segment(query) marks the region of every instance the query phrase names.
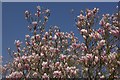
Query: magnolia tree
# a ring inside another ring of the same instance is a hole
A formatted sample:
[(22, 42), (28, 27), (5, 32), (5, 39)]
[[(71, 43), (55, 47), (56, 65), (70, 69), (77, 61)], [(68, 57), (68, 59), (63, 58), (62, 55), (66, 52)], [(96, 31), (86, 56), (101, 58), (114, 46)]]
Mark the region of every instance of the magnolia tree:
[[(67, 33), (69, 32), (61, 32), (59, 28), (56, 26), (52, 27), (47, 31), (45, 31), (46, 22), (47, 22), (50, 15), (50, 10), (48, 9), (44, 9), (39, 6), (37, 6), (37, 11), (33, 17), (29, 11), (25, 11), (25, 18), (29, 23), (29, 27), (28, 25), (29, 30), (33, 33), (30, 37), (30, 35), (25, 35), (25, 45), (22, 45), (22, 42), (19, 40), (15, 40), (15, 43), (17, 51), (15, 52), (14, 50), (12, 53), (9, 47), (8, 50), (9, 53), (13, 59), (14, 60), (5, 65), (4, 64), (2, 72), (5, 76), (5, 77), (10, 79), (15, 78), (19, 79), (36, 78), (41, 78), (45, 79), (54, 78), (88, 78), (89, 80), (97, 78), (120, 78), (120, 66), (119, 39), (120, 27), (119, 29), (120, 23), (117, 21), (120, 16), (118, 12), (114, 13), (113, 15), (105, 14), (102, 17), (102, 19), (100, 19), (99, 14), (99, 9), (97, 8), (91, 9), (93, 10), (87, 9), (86, 9), (85, 13), (84, 11), (80, 11), (80, 15), (78, 17), (77, 15), (76, 24), (81, 36), (82, 35), (84, 39), (85, 40), (81, 43), (75, 36), (73, 32)], [(100, 26), (99, 29), (95, 29), (96, 26)]]

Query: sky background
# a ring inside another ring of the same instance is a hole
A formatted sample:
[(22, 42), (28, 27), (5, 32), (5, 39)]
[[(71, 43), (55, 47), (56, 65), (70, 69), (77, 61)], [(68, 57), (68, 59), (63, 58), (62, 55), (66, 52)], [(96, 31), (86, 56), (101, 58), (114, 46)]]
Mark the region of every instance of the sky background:
[[(99, 14), (100, 12), (100, 15), (107, 13), (112, 14), (115, 10), (116, 12), (116, 6), (119, 4), (116, 2), (109, 2), (89, 3), (83, 3), (77, 2), (73, 3), (67, 2), (65, 3), (61, 2), (57, 3), (53, 2), (49, 3), (37, 2), (36, 3), (32, 2), (24, 2), (19, 3), (17, 2), (5, 3), (6, 2), (2, 3), (2, 20), (3, 18), (2, 27), (2, 48), (3, 64), (10, 60), (11, 59), (9, 55), (8, 56), (7, 48), (10, 47), (12, 51), (16, 49), (14, 43), (14, 41), (19, 39), (21, 41), (24, 43), (25, 35), (30, 33), (27, 27), (28, 26), (28, 22), (25, 20), (24, 15), (24, 11), (27, 10), (29, 10), (34, 16), (34, 12), (36, 12), (36, 6), (40, 5), (41, 7), (48, 8), (51, 10), (51, 16), (49, 18), (46, 28), (46, 30), (48, 30), (50, 26), (55, 26), (53, 25), (59, 26), (60, 30), (64, 32), (68, 32), (73, 31), (73, 33), (74, 31), (76, 38), (77, 36), (82, 43), (82, 37), (80, 35), (79, 30), (78, 32), (76, 25), (75, 27), (75, 22), (74, 18), (76, 18), (79, 14), (80, 10), (84, 10), (84, 12), (86, 8), (93, 9), (94, 7), (98, 7), (100, 9)], [(74, 9), (74, 14), (71, 13), (71, 10)], [(95, 27), (97, 28), (100, 26), (98, 25)]]

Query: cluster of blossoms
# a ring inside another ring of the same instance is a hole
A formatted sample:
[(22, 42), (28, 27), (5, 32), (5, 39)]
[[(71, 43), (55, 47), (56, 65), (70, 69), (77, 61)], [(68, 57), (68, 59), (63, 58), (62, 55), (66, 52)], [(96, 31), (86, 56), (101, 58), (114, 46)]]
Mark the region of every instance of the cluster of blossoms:
[[(27, 78), (42, 78), (46, 77), (51, 78), (51, 77), (58, 78), (70, 77), (68, 78), (77, 77), (78, 75), (79, 69), (77, 69), (75, 65), (76, 65), (77, 55), (77, 54), (81, 52), (79, 51), (78, 50), (80, 46), (80, 45), (77, 40), (77, 39), (71, 31), (71, 33), (57, 32), (53, 32), (50, 30), (49, 32), (45, 32), (42, 38), (39, 35), (39, 39), (38, 39), (33, 36), (31, 38), (25, 37), (27, 38), (27, 42), (26, 47), (25, 47), (19, 51), (18, 50), (15, 54), (14, 52), (14, 59), (12, 63), (13, 64), (10, 64), (11, 69), (10, 74), (10, 75), (6, 77), (9, 78), (17, 76), (17, 73), (13, 71), (20, 71), (23, 73), (19, 75), (19, 72), (18, 74), (19, 76), (17, 77), (20, 77), (20, 75), (27, 74), (26, 77)], [(76, 51), (76, 55), (75, 56), (74, 51)], [(38, 35), (37, 33), (36, 37)], [(22, 75), (21, 78), (23, 77)], [(29, 38), (29, 42), (28, 40)], [(70, 39), (70, 43), (69, 41)], [(7, 66), (6, 68), (8, 68)], [(70, 44), (72, 45), (69, 45)], [(65, 54), (62, 54), (63, 53)]]
[[(51, 27), (46, 33), (45, 28), (46, 23), (48, 20), (49, 15), (50, 17), (50, 11), (49, 9), (43, 10), (38, 5), (37, 8), (37, 13), (35, 13), (36, 18), (34, 19), (29, 11), (25, 11), (25, 18), (29, 23), (30, 21), (29, 30), (33, 32), (33, 36), (27, 35), (25, 35), (25, 44), (23, 48), (22, 46), (22, 42), (19, 40), (15, 40), (15, 44), (17, 49), (17, 51), (12, 54), (10, 53), (13, 58), (13, 61), (3, 66), (3, 74), (8, 78), (25, 78), (23, 79), (30, 78), (41, 78), (45, 79), (54, 78), (90, 78), (88, 79), (97, 78), (120, 78), (120, 74), (119, 69), (120, 64), (119, 45), (117, 44), (119, 40), (119, 24), (117, 20), (118, 18), (118, 13), (115, 13), (115, 14), (111, 16), (107, 14), (103, 15), (103, 17), (100, 21), (100, 24), (102, 27), (96, 30), (92, 29), (95, 25), (99, 17), (98, 18), (98, 13), (99, 9), (97, 8), (92, 9), (94, 10), (87, 9), (85, 13), (82, 10), (78, 17), (77, 24), (78, 29), (83, 37), (84, 38), (84, 42), (80, 43), (78, 39), (73, 32), (67, 33), (69, 32), (61, 32), (59, 28), (57, 26)], [(9, 73), (7, 74), (5, 75), (5, 73)]]
[[(119, 68), (120, 64), (119, 65), (120, 60), (119, 49), (119, 42), (120, 36), (119, 38), (120, 32), (119, 25), (120, 27), (120, 25), (118, 21), (119, 15), (120, 17), (119, 12), (117, 12), (111, 16), (108, 14), (104, 14), (100, 22), (98, 22), (99, 17), (98, 13), (99, 9), (97, 8), (95, 8), (92, 10), (87, 9), (87, 10), (84, 14), (82, 10), (79, 17), (78, 15), (78, 18), (76, 23), (78, 28), (78, 29), (83, 37), (85, 42), (84, 43), (86, 47), (87, 50), (82, 53), (83, 54), (79, 60), (78, 60), (82, 66), (83, 67), (82, 77), (86, 77), (86, 76), (90, 78), (120, 78)], [(100, 25), (95, 25), (98, 23), (100, 24), (101, 28), (95, 30), (95, 29), (92, 28)]]

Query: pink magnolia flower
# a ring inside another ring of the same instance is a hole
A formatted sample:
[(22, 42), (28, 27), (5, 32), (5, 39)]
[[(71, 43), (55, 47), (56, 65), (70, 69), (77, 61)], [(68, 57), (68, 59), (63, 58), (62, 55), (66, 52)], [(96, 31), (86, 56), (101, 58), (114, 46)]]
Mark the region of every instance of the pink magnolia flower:
[(54, 52), (58, 54), (60, 51), (57, 47), (56, 49), (55, 47)]
[(67, 71), (68, 74), (70, 71), (70, 67), (68, 65), (67, 68), (64, 69)]
[(57, 35), (54, 35), (53, 40), (56, 40), (57, 39)]
[(14, 60), (18, 62), (22, 59), (20, 57), (18, 57), (14, 58)]
[(59, 38), (61, 36), (60, 32), (56, 32), (56, 34)]
[(80, 46), (80, 44), (72, 43), (73, 48), (79, 48)]
[(36, 7), (38, 8), (36, 9), (41, 10), (41, 7), (39, 6)]
[(43, 57), (44, 55), (44, 53), (41, 53), (40, 56)]
[(43, 60), (42, 67), (44, 68), (48, 68), (48, 62), (44, 62)]
[(86, 56), (90, 61), (93, 57), (93, 55), (91, 54), (86, 54)]
[(18, 48), (19, 46), (20, 48), (20, 46), (22, 42), (18, 41), (20, 40), (15, 40), (15, 42), (14, 42)]
[(41, 13), (38, 9), (37, 13), (35, 13), (35, 16), (39, 17)]
[(38, 33), (36, 36), (36, 40), (40, 40), (40, 35)]
[(89, 37), (92, 39), (94, 37), (94, 33), (90, 33), (92, 34), (89, 34)]
[(83, 61), (87, 66), (88, 60), (88, 58), (86, 56), (82, 56), (80, 60)]
[(48, 79), (49, 78), (49, 74), (48, 76), (45, 72), (44, 75), (41, 77), (44, 79)]
[(30, 17), (30, 13), (27, 9), (25, 12), (25, 19), (28, 19)]
[(60, 62), (56, 62), (55, 65), (55, 67), (58, 67), (60, 64)]
[(105, 40), (101, 40), (99, 44), (101, 45), (105, 45)]
[(27, 61), (28, 57), (23, 55), (22, 58), (24, 61)]
[(81, 34), (87, 35), (87, 30), (85, 29), (81, 29)]
[(15, 66), (18, 65), (18, 62), (15, 61), (14, 64)]
[(96, 48), (100, 48), (105, 45), (105, 40), (102, 40), (98, 42), (98, 47)]
[(102, 26), (106, 25), (105, 24), (105, 21), (102, 19), (99, 24)]
[(83, 51), (87, 51), (87, 46), (83, 43), (81, 43), (81, 50)]
[(18, 63), (18, 68), (21, 69), (22, 67), (21, 63)]
[(17, 76), (19, 78), (21, 78), (23, 76), (23, 72), (20, 71)]
[(37, 53), (32, 53), (33, 56), (37, 55), (35, 54)]
[(110, 30), (110, 33), (114, 35), (115, 36), (119, 36), (120, 33), (119, 30), (115, 29), (117, 30)]
[(29, 64), (25, 64), (24, 67), (27, 71), (30, 67), (30, 65)]
[(61, 60), (65, 60), (66, 59), (66, 55), (61, 54), (60, 57)]
[(50, 13), (50, 11), (51, 10), (47, 9), (46, 8), (45, 13)]
[(54, 48), (52, 47), (49, 48), (50, 52), (54, 52)]
[(32, 24), (35, 26), (37, 26), (38, 22), (37, 24), (37, 21), (33, 21)]
[(25, 42), (26, 46), (30, 45), (29, 42)]
[(86, 16), (88, 17), (86, 18), (90, 18), (92, 14), (92, 12), (88, 12)]
[(98, 62), (99, 59), (96, 55), (95, 58), (95, 62)]
[(28, 14), (30, 12), (27, 10), (26, 9), (25, 14)]
[(102, 60), (105, 62), (108, 60), (106, 59), (108, 59), (106, 55), (101, 55)]
[(99, 11), (99, 8), (94, 8), (93, 11), (94, 14)]
[(92, 10), (87, 9), (86, 12), (87, 12), (86, 17), (89, 18), (92, 16)]
[(116, 58), (116, 53), (114, 52), (115, 53), (110, 53), (108, 56), (109, 59), (111, 60), (115, 60)]
[(72, 70), (71, 68), (70, 72), (71, 76), (76, 76), (77, 72), (76, 70)]
[(62, 74), (61, 71), (54, 71), (53, 74), (53, 78), (61, 78)]
[(110, 26), (112, 25), (110, 23), (106, 23), (105, 28), (109, 30), (111, 29)]
[(81, 21), (77, 21), (77, 23), (76, 23), (78, 27), (78, 29), (81, 28), (82, 24)]
[(41, 58), (40, 57), (37, 53), (34, 58), (35, 58), (36, 62), (37, 61)]
[(100, 28), (97, 30), (97, 32), (103, 34), (101, 35), (105, 35), (105, 30)]
[(78, 16), (76, 16), (80, 19), (78, 20), (84, 20), (85, 17), (81, 14)]
[(30, 38), (30, 35), (25, 35), (25, 36), (27, 39)]
[(96, 30), (93, 36), (94, 39), (101, 39), (102, 37)]
[(34, 78), (37, 78), (38, 77), (38, 73), (36, 72), (35, 72), (32, 74)]

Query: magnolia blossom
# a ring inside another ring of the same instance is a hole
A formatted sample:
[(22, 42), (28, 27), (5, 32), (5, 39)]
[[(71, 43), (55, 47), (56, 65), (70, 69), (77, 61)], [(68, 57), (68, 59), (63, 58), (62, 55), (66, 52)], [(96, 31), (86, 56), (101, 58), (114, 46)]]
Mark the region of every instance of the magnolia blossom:
[(30, 68), (29, 64), (24, 64), (24, 69), (28, 70)]
[(116, 58), (116, 54), (114, 53), (110, 53), (112, 54), (109, 54), (108, 58), (111, 60), (115, 60)]
[(81, 20), (83, 20), (85, 17), (81, 14), (78, 16), (77, 17)]
[(61, 78), (62, 74), (61, 71), (54, 71), (53, 74), (53, 78)]
[(25, 62), (28, 58), (27, 56), (22, 56), (22, 58)]
[(105, 30), (100, 28), (97, 30), (97, 32), (103, 34), (101, 35), (105, 35)]
[(87, 30), (86, 29), (82, 29), (81, 32), (82, 34), (87, 35)]
[(80, 47), (82, 51), (87, 51), (87, 46), (83, 43), (81, 43), (81, 47)]
[(114, 35), (115, 36), (119, 36), (120, 33), (119, 30), (110, 30), (110, 33)]
[(14, 61), (18, 62), (22, 59), (20, 57), (16, 57), (15, 59), (14, 57)]
[(38, 77), (38, 73), (36, 72), (35, 72), (32, 74), (34, 78), (37, 78)]
[(80, 44), (72, 43), (73, 48), (80, 48)]
[(25, 19), (28, 19), (30, 17), (30, 13), (27, 9), (25, 12)]
[(32, 24), (35, 26), (38, 24), (37, 21), (33, 21)]
[(15, 42), (14, 42), (18, 48), (19, 46), (20, 48), (20, 46), (22, 42), (18, 41), (20, 40), (15, 40)]
[(102, 45), (100, 46), (105, 45), (105, 40), (101, 40), (99, 43), (99, 45)]
[(93, 11), (95, 13), (99, 11), (99, 8), (94, 8)]
[(37, 61), (41, 58), (40, 57), (37, 53), (34, 58), (35, 58), (36, 62)]
[(95, 57), (95, 62), (98, 62), (99, 60), (99, 59), (96, 55)]
[(43, 68), (48, 68), (48, 62), (43, 62), (42, 64)]
[(102, 60), (105, 62), (107, 61), (107, 56), (105, 55), (101, 55)]
[(46, 13), (50, 13), (50, 10), (48, 9), (45, 10)]
[(28, 14), (30, 12), (27, 10), (26, 9), (25, 14)]
[(44, 79), (48, 79), (49, 77), (45, 72), (44, 75), (41, 77)]
[(101, 39), (103, 37), (97, 32), (96, 31), (93, 35), (93, 38), (96, 39)]
[(30, 35), (25, 35), (26, 38), (30, 38)]
[(23, 68), (22, 67), (21, 63), (19, 63), (18, 66), (19, 69)]
[(105, 40), (102, 40), (98, 42), (98, 48), (100, 48), (105, 45)]
[(54, 35), (53, 39), (54, 38), (55, 41), (57, 39), (57, 35)]
[(37, 40), (40, 40), (40, 35), (37, 34), (36, 37)]
[(61, 61), (62, 60), (66, 59), (66, 55), (61, 54), (60, 57)]
[(92, 15), (92, 10), (87, 9), (87, 16), (86, 14), (87, 18), (90, 18)]
[(55, 65), (55, 67), (58, 67), (60, 64), (60, 62), (56, 62)]
[(36, 7), (38, 8), (36, 9), (41, 10), (41, 7), (39, 6)]
[(91, 60), (93, 57), (93, 55), (91, 54), (86, 54), (86, 57)]
[(110, 25), (110, 23), (106, 23), (105, 27), (109, 30), (110, 30), (111, 23)]

